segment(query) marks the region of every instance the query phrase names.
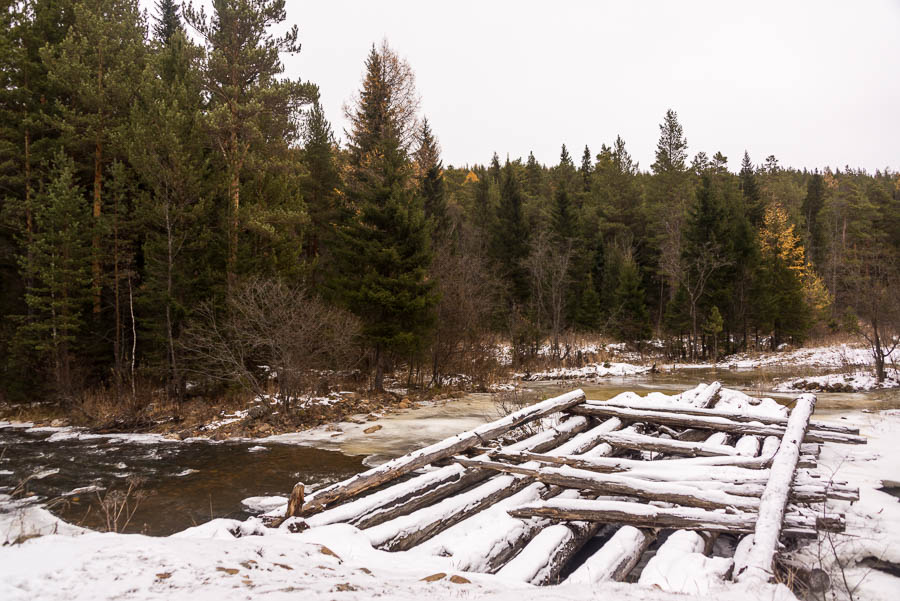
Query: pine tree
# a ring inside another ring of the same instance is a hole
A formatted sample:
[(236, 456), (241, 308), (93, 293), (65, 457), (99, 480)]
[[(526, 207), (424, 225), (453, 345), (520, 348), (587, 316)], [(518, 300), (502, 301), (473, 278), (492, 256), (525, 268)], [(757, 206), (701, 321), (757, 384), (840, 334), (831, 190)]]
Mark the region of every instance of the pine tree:
[(91, 272), (91, 248), (90, 241), (95, 223), (90, 214), (82, 188), (76, 184), (74, 162), (60, 152), (55, 159), (44, 188), (35, 198), (31, 208), (34, 219), (34, 229), (29, 245), (29, 254), (18, 257), (25, 279), (31, 283), (26, 290), (25, 299), (32, 317), (16, 333), (20, 343), (45, 355), (52, 364), (57, 394), (64, 399), (72, 399), (72, 359), (77, 336), (84, 324), (84, 310), (92, 295)]
[(411, 131), (413, 114), (395, 110), (411, 84), (411, 71), (385, 43), (379, 50), (373, 47), (366, 62), (366, 72), (358, 100), (350, 113), (352, 129), (350, 133), (351, 156), (353, 170), (347, 192), (349, 205), (355, 208), (357, 215), (339, 230), (341, 244), (336, 249), (339, 266), (332, 285), (340, 301), (362, 320), (362, 340), (373, 352), (375, 390), (382, 391), (384, 369), (389, 353), (397, 353), (408, 356), (422, 351), (424, 340), (433, 324), (433, 311), (436, 301), (433, 282), (426, 280), (431, 258), (428, 229), (424, 216), (421, 199), (416, 192), (414, 172), (407, 153), (408, 145), (404, 132)]
[[(63, 91), (58, 101), (60, 113), (57, 125), (66, 137), (66, 145), (72, 156), (92, 156), (92, 213), (99, 226), (104, 209), (102, 189), (105, 169), (115, 155), (112, 145), (121, 131), (140, 79), (145, 53), (145, 28), (136, 0), (86, 0), (75, 5), (73, 23), (64, 40), (56, 47), (45, 47), (41, 55), (48, 67), (48, 78)], [(101, 309), (102, 267), (101, 229), (97, 228), (92, 244), (93, 314), (99, 316)]]
[(677, 114), (673, 109), (669, 109), (659, 127), (660, 133), (655, 156), (655, 161), (651, 166), (654, 173), (659, 174), (674, 172), (682, 172), (686, 171), (687, 147), (687, 141), (684, 137), (682, 125), (678, 122)]
[(156, 21), (153, 26), (153, 32), (157, 40), (164, 45), (168, 43), (176, 33), (183, 32), (179, 7), (175, 0), (156, 0)]
[[(186, 8), (184, 16), (205, 42), (206, 52), (204, 87), (210, 99), (206, 123), (214, 145), (220, 152), (224, 162), (229, 216), (227, 223), (228, 254), (226, 272), (229, 287), (233, 286), (237, 278), (240, 233), (242, 228), (241, 209), (241, 194), (248, 167), (252, 164), (263, 170), (272, 154), (285, 150), (298, 137), (297, 109), (315, 99), (318, 93), (314, 85), (279, 77), (285, 71), (279, 54), (299, 52), (298, 28), (295, 24), (280, 36), (270, 32), (286, 20), (285, 0), (213, 0), (213, 16), (208, 17), (202, 8), (198, 10), (191, 5)], [(266, 225), (262, 216), (257, 231), (265, 232)], [(256, 197), (259, 202), (266, 197)]]
[(543, 172), (542, 168), (537, 162), (532, 151), (530, 151), (525, 168), (525, 178), (524, 185), (526, 194), (533, 198), (537, 197), (541, 194), (543, 185)]
[(622, 339), (631, 342), (639, 342), (649, 337), (651, 332), (648, 313), (638, 268), (636, 264), (630, 256), (626, 256), (620, 268), (618, 282), (614, 292), (614, 300), (616, 309), (614, 322), (617, 333)]
[(740, 180), (740, 187), (743, 195), (746, 213), (747, 217), (753, 226), (757, 228), (761, 226), (765, 208), (762, 201), (762, 196), (760, 187), (757, 181), (755, 169), (746, 150), (743, 157), (739, 174)]
[(819, 219), (819, 215), (825, 203), (825, 191), (824, 178), (816, 171), (807, 183), (807, 194), (803, 201), (801, 208), (806, 224), (809, 252), (816, 264), (821, 263), (822, 255), (823, 234)]

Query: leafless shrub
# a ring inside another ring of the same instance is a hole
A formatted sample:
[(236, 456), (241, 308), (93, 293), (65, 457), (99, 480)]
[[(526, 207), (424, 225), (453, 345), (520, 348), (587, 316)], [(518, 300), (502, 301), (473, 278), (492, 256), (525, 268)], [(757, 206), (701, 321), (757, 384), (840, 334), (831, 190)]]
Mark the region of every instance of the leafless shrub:
[(102, 496), (98, 491), (97, 495), (99, 506), (105, 520), (105, 527), (107, 532), (123, 532), (128, 526), (143, 500), (149, 495), (142, 487), (144, 481), (139, 478), (129, 478), (125, 491), (113, 489), (106, 491)]
[(360, 328), (358, 320), (346, 312), (330, 306), (310, 296), (304, 288), (289, 286), (278, 280), (254, 278), (241, 285), (229, 296), (225, 312), (218, 311), (210, 304), (203, 305), (183, 336), (185, 349), (193, 361), (192, 371), (202, 376), (219, 381), (239, 384), (257, 396), (268, 394), (270, 382), (275, 386), (277, 399), (288, 405), (302, 393), (314, 389), (320, 378), (320, 370), (352, 367), (359, 359), (359, 350), (355, 341)]

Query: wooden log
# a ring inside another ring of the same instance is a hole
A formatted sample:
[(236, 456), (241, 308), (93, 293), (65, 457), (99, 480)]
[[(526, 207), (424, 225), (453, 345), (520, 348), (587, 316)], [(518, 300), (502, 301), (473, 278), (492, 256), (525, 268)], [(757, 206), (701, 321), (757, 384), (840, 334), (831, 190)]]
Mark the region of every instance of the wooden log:
[(751, 469), (762, 469), (766, 463), (766, 458), (758, 457), (719, 456), (663, 459), (648, 461), (615, 457), (605, 457), (587, 458), (569, 455), (554, 456), (554, 455), (523, 451), (510, 453), (500, 450), (487, 454), (491, 459), (517, 463), (528, 461), (535, 461), (546, 464), (567, 465), (581, 469), (603, 473), (611, 473), (648, 470), (665, 470), (686, 467), (725, 467), (730, 466)]
[(449, 438), (395, 459), (345, 480), (317, 491), (309, 496), (303, 508), (302, 515), (307, 516), (322, 510), (327, 506), (355, 496), (364, 491), (381, 485), (439, 459), (457, 454), (532, 421), (571, 408), (584, 400), (584, 393), (579, 389), (559, 396), (552, 398), (515, 412), (503, 418)]
[[(761, 425), (735, 421), (728, 418), (686, 415), (673, 411), (638, 410), (618, 407), (583, 404), (571, 409), (572, 413), (602, 418), (617, 417), (623, 420), (665, 424), (678, 427), (708, 429), (746, 435), (769, 436), (783, 436), (786, 428), (775, 425)], [(860, 436), (820, 430), (809, 430), (806, 435), (806, 440), (813, 442), (830, 442), (854, 444), (865, 444), (866, 439)]]
[[(390, 486), (373, 493), (323, 511), (308, 518), (309, 525), (318, 526), (339, 522), (350, 523), (363, 530), (425, 507), (486, 480), (496, 474), (492, 471), (465, 471), (457, 463), (449, 465)], [(553, 428), (542, 431), (512, 445), (508, 448), (540, 452), (552, 449), (581, 433), (590, 425), (590, 421), (581, 415), (566, 420)]]
[(773, 561), (781, 532), (800, 454), (800, 448), (816, 403), (816, 395), (801, 395), (797, 400), (791, 413), (781, 445), (773, 461), (768, 482), (761, 498), (758, 518), (754, 528), (753, 544), (746, 556), (746, 565), (735, 566), (735, 581), (751, 584), (768, 582), (773, 575)]
[(565, 584), (585, 585), (591, 587), (606, 581), (622, 581), (639, 562), (644, 552), (656, 538), (656, 531), (652, 529), (639, 529), (632, 526), (622, 526), (600, 549), (593, 554), (566, 579)]
[[(680, 414), (707, 417), (719, 417), (738, 422), (751, 422), (766, 425), (778, 425), (784, 427), (788, 422), (788, 417), (750, 414), (722, 409), (711, 409), (682, 404), (668, 404), (634, 401), (602, 401), (589, 399), (584, 402), (589, 406), (612, 407), (642, 411), (676, 412)], [(847, 426), (811, 421), (808, 429), (850, 435), (859, 435), (859, 428)]]
[(537, 585), (558, 584), (559, 575), (566, 564), (603, 525), (598, 522), (571, 522), (564, 524), (558, 524), (545, 527), (526, 545), (524, 549), (497, 572), (499, 576), (531, 583)]
[(659, 548), (643, 569), (637, 583), (646, 587), (657, 588), (669, 593), (686, 593), (694, 595), (705, 595), (708, 591), (709, 582), (721, 581), (732, 566), (732, 562), (729, 558), (717, 557), (713, 558), (705, 557), (708, 548), (713, 540), (713, 536), (703, 536), (698, 532), (681, 530), (671, 534)]
[(294, 486), (290, 495), (285, 515), (284, 518), (295, 517), (299, 518), (304, 501), (304, 484), (301, 482), (297, 482)]
[[(620, 501), (551, 500), (533, 503), (509, 510), (509, 515), (522, 518), (541, 517), (555, 520), (600, 521), (605, 523), (624, 524), (645, 528), (667, 528), (721, 532), (749, 533), (754, 531), (758, 516), (755, 512), (743, 512), (727, 513), (690, 507), (659, 507), (644, 503)], [(794, 536), (817, 537), (816, 521), (805, 516), (789, 514), (785, 518), (784, 534)], [(841, 518), (828, 516), (839, 523)]]
[(738, 455), (746, 457), (754, 457), (759, 453), (760, 447), (760, 440), (757, 436), (743, 436), (736, 441), (735, 446)]
[(634, 433), (618, 432), (611, 432), (602, 436), (603, 442), (619, 448), (625, 448), (634, 450), (683, 455), (694, 457), (701, 456), (732, 456), (737, 455), (736, 448), (721, 444), (708, 444), (704, 442), (689, 442), (678, 440), (672, 440)]
[(630, 496), (648, 500), (679, 504), (685, 506), (713, 509), (726, 508), (736, 508), (748, 511), (756, 510), (759, 505), (758, 500), (729, 494), (719, 490), (704, 491), (696, 487), (677, 484), (670, 482), (658, 482), (615, 474), (604, 474), (567, 467), (559, 468), (551, 467), (535, 469), (521, 465), (512, 465), (488, 461), (460, 458), (456, 459), (461, 465), (527, 476), (541, 482), (574, 489), (592, 491), (599, 494)]

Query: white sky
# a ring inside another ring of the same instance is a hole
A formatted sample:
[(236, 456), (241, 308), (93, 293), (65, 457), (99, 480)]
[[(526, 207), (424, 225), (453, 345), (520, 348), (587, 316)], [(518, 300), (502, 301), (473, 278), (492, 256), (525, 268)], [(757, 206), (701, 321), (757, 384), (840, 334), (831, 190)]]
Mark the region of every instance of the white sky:
[(345, 124), (342, 107), (360, 85), (364, 59), (371, 45), (386, 37), (393, 48), (410, 63), (415, 72), (423, 108), (441, 142), (445, 164), (487, 163), (495, 150), (503, 157), (526, 157), (530, 149), (541, 163), (556, 164), (562, 142), (578, 162), (586, 143), (594, 154), (620, 134), (643, 170), (652, 164), (659, 124), (667, 108), (676, 109), (688, 140), (690, 153), (723, 151), (736, 171), (745, 147), (757, 165), (773, 153), (783, 166), (806, 167), (845, 166), (900, 169), (900, 0), (703, 2), (625, 1), (616, 2), (456, 0), (442, 2), (329, 0), (309, 2), (287, 0), (288, 21), (299, 24), (302, 53), (284, 58), (288, 75), (319, 84), (325, 112), (341, 138)]

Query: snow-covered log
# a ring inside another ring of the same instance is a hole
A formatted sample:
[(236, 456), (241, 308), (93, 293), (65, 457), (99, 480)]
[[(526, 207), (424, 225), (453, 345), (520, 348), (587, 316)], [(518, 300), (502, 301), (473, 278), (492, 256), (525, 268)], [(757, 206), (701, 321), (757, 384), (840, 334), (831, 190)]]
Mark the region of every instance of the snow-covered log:
[[(509, 511), (510, 515), (523, 518), (540, 517), (557, 520), (598, 521), (606, 523), (626, 524), (646, 528), (668, 528), (722, 532), (754, 532), (758, 514), (754, 512), (735, 512), (729, 513), (689, 507), (659, 507), (639, 502), (596, 500), (550, 500), (527, 504)], [(784, 533), (788, 535), (815, 537), (817, 521), (807, 516), (790, 514), (785, 517)], [(828, 523), (843, 524), (843, 517), (828, 515)]]
[[(707, 429), (744, 435), (771, 436), (783, 437), (785, 431), (785, 426), (759, 424), (751, 422), (741, 422), (723, 417), (686, 415), (670, 408), (666, 411), (641, 410), (593, 404), (584, 404), (571, 409), (572, 413), (602, 418), (617, 417), (625, 421), (637, 421), (662, 424), (677, 427)], [(832, 442), (854, 444), (865, 444), (866, 440), (863, 436), (820, 430), (808, 430), (806, 440), (813, 442)]]
[(623, 580), (639, 562), (642, 555), (656, 537), (656, 531), (649, 529), (641, 529), (630, 526), (621, 526), (601, 548), (586, 559), (584, 563), (573, 571), (566, 580), (567, 584), (585, 585), (591, 587), (607, 580), (619, 581)]
[[(495, 475), (492, 471), (467, 471), (456, 463), (425, 473), (370, 494), (325, 510), (308, 518), (308, 522), (312, 527), (340, 522), (349, 523), (363, 529), (382, 523), (430, 505), (459, 491), (466, 489)], [(590, 425), (590, 421), (582, 415), (566, 419), (554, 427), (546, 429), (506, 448), (534, 451), (546, 451), (554, 448), (582, 432)]]
[(753, 545), (745, 557), (746, 565), (736, 566), (735, 580), (753, 585), (768, 582), (773, 575), (772, 566), (780, 536), (800, 454), (800, 447), (804, 440), (804, 436), (816, 403), (816, 395), (802, 395), (797, 398), (791, 414), (779, 449), (773, 461), (768, 482), (761, 498), (758, 519), (755, 526)]
[(459, 463), (467, 467), (496, 470), (502, 472), (527, 476), (541, 482), (578, 490), (587, 490), (606, 495), (618, 495), (631, 496), (649, 500), (712, 509), (732, 507), (749, 511), (756, 510), (760, 503), (755, 499), (728, 494), (720, 490), (702, 490), (697, 487), (667, 482), (660, 482), (619, 474), (604, 474), (565, 466), (561, 467), (530, 468), (525, 465), (512, 465), (489, 461), (458, 458)]
[[(735, 448), (727, 445), (719, 444), (708, 444), (704, 442), (688, 442), (679, 440), (663, 439), (658, 437), (628, 432), (610, 432), (601, 437), (602, 441), (615, 447), (644, 451), (692, 456), (726, 456), (737, 455)], [(575, 410), (580, 411), (580, 407)]]
[(519, 580), (537, 585), (556, 584), (559, 579), (559, 575), (566, 564), (603, 525), (598, 522), (570, 522), (545, 527), (527, 544), (523, 550), (497, 572), (499, 576)]
[[(719, 417), (739, 422), (786, 426), (789, 417), (756, 413), (747, 413), (717, 409), (700, 408), (685, 404), (670, 404), (641, 401), (602, 401), (589, 399), (584, 402), (589, 406), (612, 407), (642, 411), (660, 411), (665, 412), (674, 411), (680, 414), (704, 417)], [(842, 434), (859, 435), (859, 428), (847, 426), (811, 421), (808, 429)]]
[(584, 401), (585, 396), (582, 390), (578, 389), (544, 401), (512, 413), (500, 419), (446, 439), (393, 460), (343, 481), (316, 491), (308, 497), (303, 509), (303, 515), (308, 516), (320, 511), (329, 505), (352, 497), (364, 491), (381, 485), (439, 459), (457, 454), (542, 417), (568, 409)]
[(708, 541), (696, 532), (680, 530), (671, 534), (660, 547), (641, 572), (638, 583), (650, 587), (655, 587), (667, 592), (700, 595), (707, 595), (709, 591), (722, 581), (732, 566), (732, 559), (720, 557), (706, 557), (705, 550)]

